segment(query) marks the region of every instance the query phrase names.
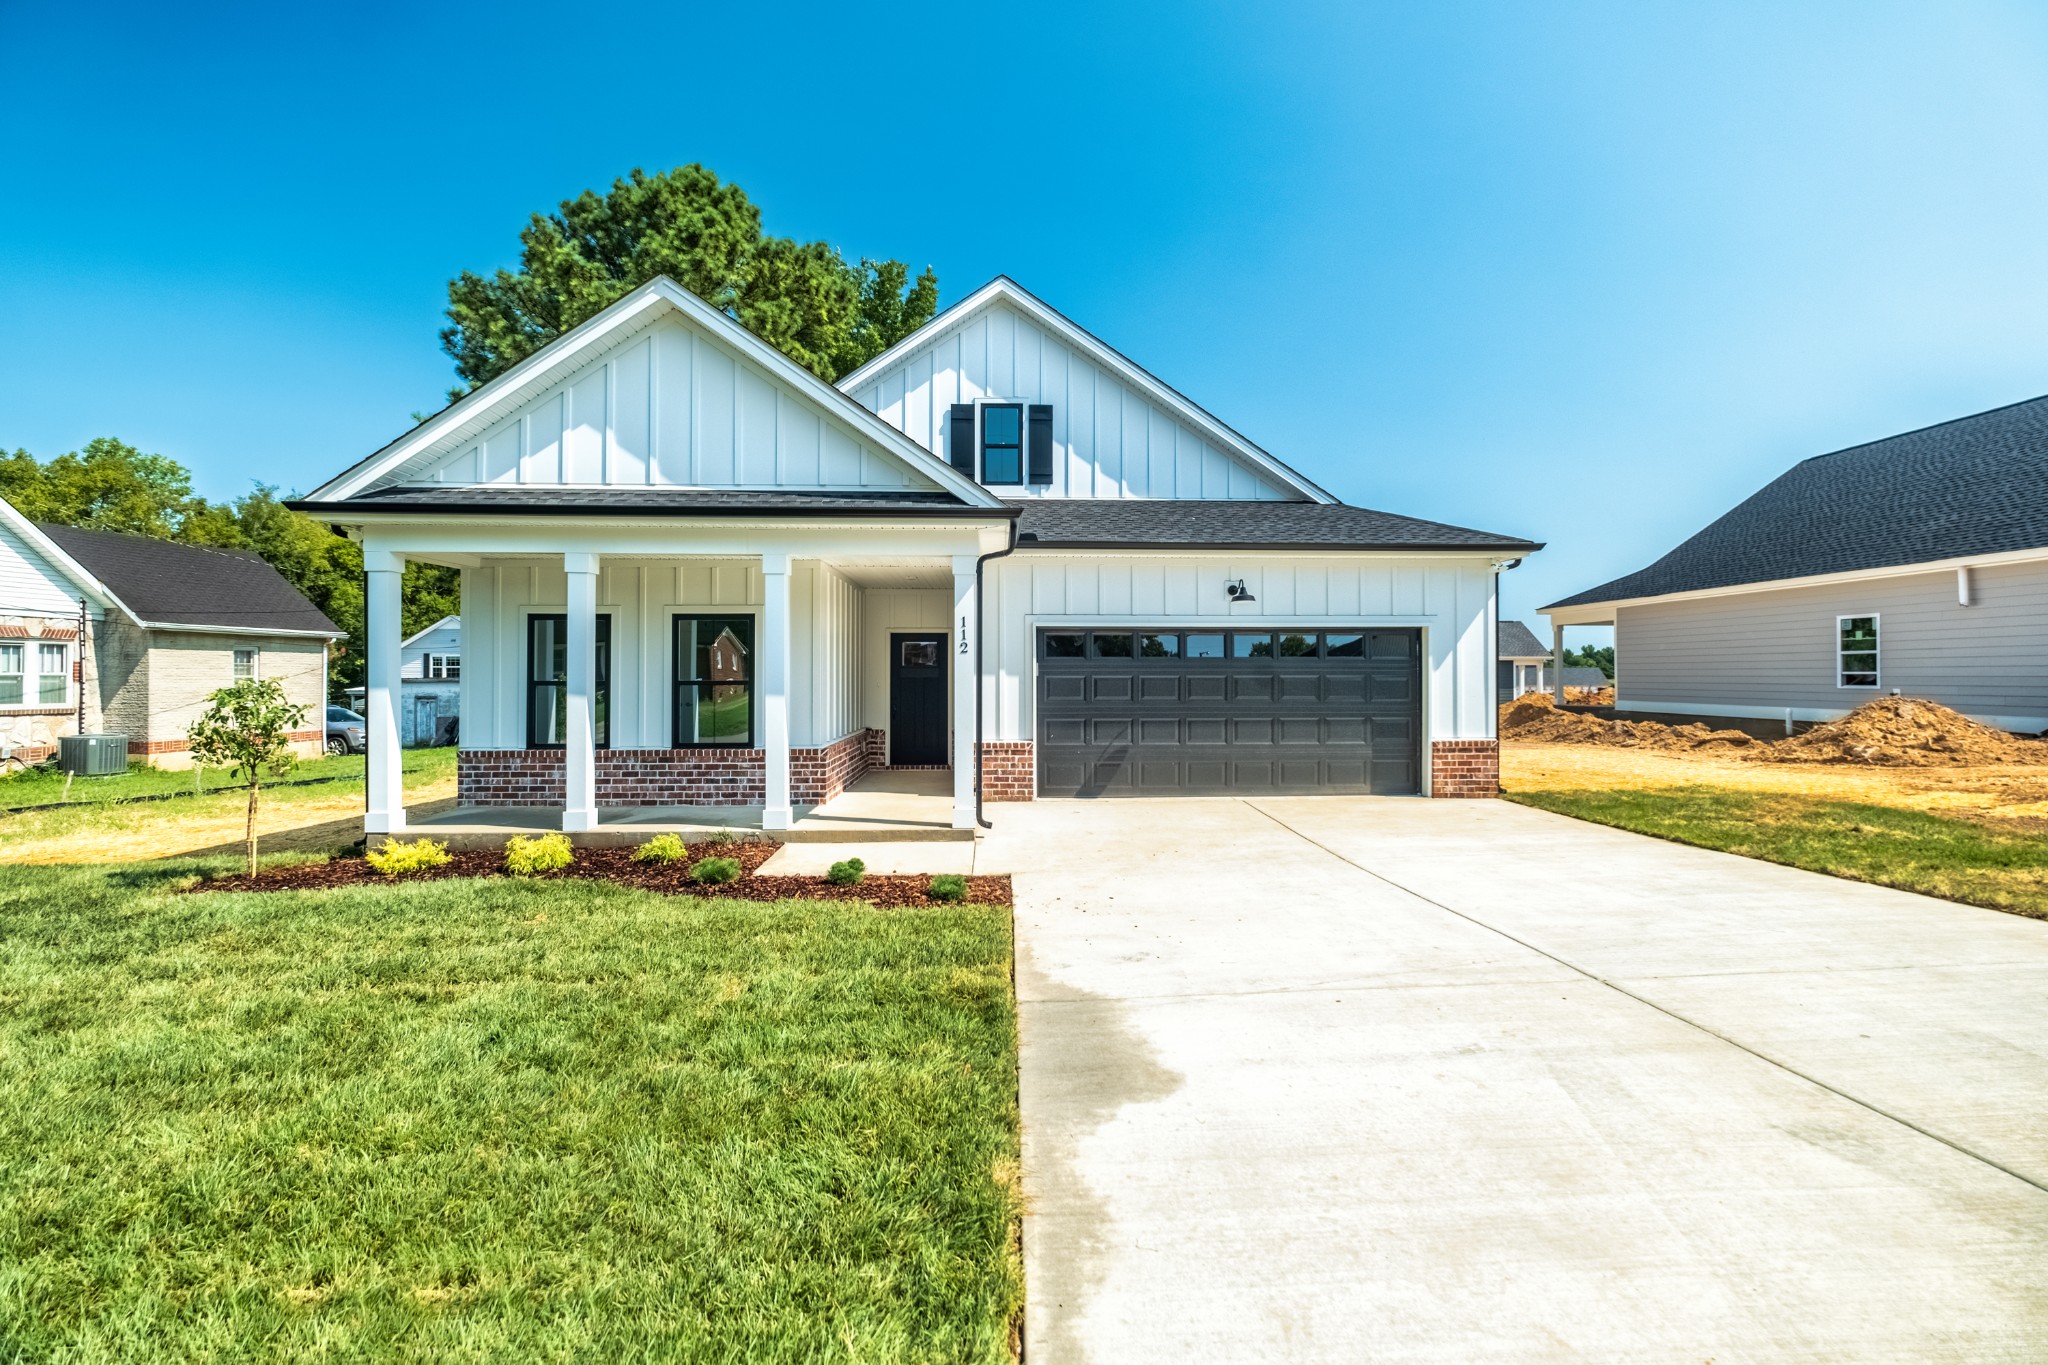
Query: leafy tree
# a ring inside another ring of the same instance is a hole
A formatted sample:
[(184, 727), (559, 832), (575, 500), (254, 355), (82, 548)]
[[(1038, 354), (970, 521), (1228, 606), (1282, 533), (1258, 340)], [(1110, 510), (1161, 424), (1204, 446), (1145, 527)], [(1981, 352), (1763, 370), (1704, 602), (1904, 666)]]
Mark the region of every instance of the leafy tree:
[(1564, 651), (1562, 658), (1563, 665), (1567, 667), (1594, 667), (1599, 669), (1610, 682), (1615, 677), (1615, 650), (1613, 646), (1592, 647), (1586, 646), (1578, 649)]
[(175, 536), (194, 503), (189, 472), (174, 460), (158, 454), (147, 454), (109, 436), (91, 440), (82, 451), (69, 452), (42, 464), (24, 449), (0, 457), (0, 495), (32, 520), (167, 538)]
[(657, 275), (665, 274), (738, 320), (799, 363), (830, 381), (850, 371), (936, 315), (937, 277), (928, 267), (913, 282), (902, 262), (864, 259), (853, 267), (830, 244), (762, 236), (759, 210), (741, 189), (697, 163), (650, 176), (637, 168), (602, 195), (590, 190), (561, 204), (555, 214), (535, 214), (521, 235), (521, 267), (485, 277), (466, 271), (449, 283), (449, 325), (440, 336), (468, 389), (475, 389)]
[(281, 684), (272, 679), (244, 679), (210, 694), (208, 708), (187, 730), (192, 757), (201, 766), (232, 770), (247, 786), (246, 845), (248, 874), (256, 875), (258, 846), (256, 827), (261, 777), (266, 771), (281, 779), (297, 762), (289, 736), (304, 724), (309, 707), (289, 702)]

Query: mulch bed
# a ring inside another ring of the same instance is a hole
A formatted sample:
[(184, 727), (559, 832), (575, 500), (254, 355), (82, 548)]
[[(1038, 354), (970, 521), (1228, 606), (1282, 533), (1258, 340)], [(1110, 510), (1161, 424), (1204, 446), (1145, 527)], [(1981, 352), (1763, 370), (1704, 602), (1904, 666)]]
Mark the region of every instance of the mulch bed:
[[(920, 908), (947, 904), (929, 896), (929, 875), (870, 875), (854, 886), (838, 886), (819, 876), (760, 876), (756, 870), (781, 847), (769, 840), (689, 844), (689, 862), (668, 864), (633, 861), (631, 848), (578, 848), (571, 866), (525, 880), (601, 880), (663, 894), (759, 901), (800, 900), (864, 901), (885, 908)], [(400, 879), (387, 878), (360, 856), (263, 868), (254, 878), (241, 874), (206, 879), (189, 888), (191, 892), (316, 890), (359, 885), (387, 885), (464, 878), (506, 877), (500, 851), (451, 851), (449, 864)], [(690, 879), (689, 868), (704, 857), (733, 857), (742, 864), (741, 878), (721, 885), (703, 885)], [(969, 876), (967, 903), (1007, 906), (1013, 903), (1009, 876)]]

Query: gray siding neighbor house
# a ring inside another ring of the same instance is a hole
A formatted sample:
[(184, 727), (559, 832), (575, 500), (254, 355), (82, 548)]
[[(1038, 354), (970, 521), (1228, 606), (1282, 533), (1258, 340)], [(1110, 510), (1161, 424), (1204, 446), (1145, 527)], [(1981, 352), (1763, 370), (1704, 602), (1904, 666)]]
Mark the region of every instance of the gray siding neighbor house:
[(1896, 693), (1938, 701), (1988, 724), (2019, 732), (2048, 731), (2048, 396), (1805, 460), (1647, 568), (1543, 607), (1556, 635), (1569, 625), (1613, 625), (1616, 636), (1618, 710), (1678, 715), (1813, 722), (1836, 718), (1875, 697)]

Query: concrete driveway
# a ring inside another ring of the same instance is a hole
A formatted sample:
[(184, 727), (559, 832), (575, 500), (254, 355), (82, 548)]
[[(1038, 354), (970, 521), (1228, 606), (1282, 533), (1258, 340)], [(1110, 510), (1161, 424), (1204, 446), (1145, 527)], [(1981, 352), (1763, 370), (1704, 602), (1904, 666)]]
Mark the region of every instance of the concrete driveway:
[(1031, 1361), (2039, 1361), (2048, 1358), (2048, 925), (1664, 843), (1500, 803), (1325, 799), (1049, 802), (1003, 807), (977, 865), (1016, 874), (1026, 1179), (1027, 1355)]

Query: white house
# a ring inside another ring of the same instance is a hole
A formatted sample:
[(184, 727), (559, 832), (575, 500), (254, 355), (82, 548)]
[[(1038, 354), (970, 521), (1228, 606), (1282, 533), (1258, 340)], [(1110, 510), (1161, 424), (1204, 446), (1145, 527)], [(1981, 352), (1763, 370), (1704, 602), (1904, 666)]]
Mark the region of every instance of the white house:
[[(405, 747), (446, 746), (459, 732), (461, 641), (461, 617), (453, 615), (444, 617), (401, 642), (399, 720), (401, 744)], [(347, 688), (350, 704), (360, 709), (366, 692), (363, 687)]]
[(302, 755), (318, 755), (324, 741), (317, 714), (325, 698), (328, 645), (342, 632), (260, 557), (246, 552), (178, 544), (132, 535), (33, 522), (0, 500), (0, 760), (35, 762), (50, 756), (62, 736), (81, 733), (124, 733), (130, 755), (166, 767), (190, 763), (186, 734), (213, 691), (249, 676), (279, 680), (290, 700), (312, 707), (314, 719), (293, 739)]
[(667, 278), (652, 281), (295, 504), (360, 538), (369, 577), (370, 833), (400, 829), (398, 580), (408, 558), (461, 568), (464, 633), (458, 790), (463, 804), (558, 807), (565, 829), (596, 829), (602, 807), (755, 805), (770, 830), (877, 767), (950, 767), (954, 827), (972, 829), (982, 803), (1040, 796), (1346, 792), (1490, 796), (1498, 786), (1494, 710), (1495, 574), (1538, 547), (1529, 541), (1347, 506), (1005, 278), (994, 280), (840, 383), (827, 385)]

